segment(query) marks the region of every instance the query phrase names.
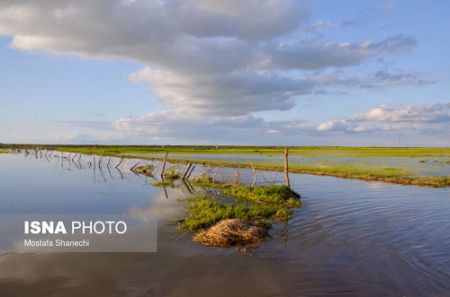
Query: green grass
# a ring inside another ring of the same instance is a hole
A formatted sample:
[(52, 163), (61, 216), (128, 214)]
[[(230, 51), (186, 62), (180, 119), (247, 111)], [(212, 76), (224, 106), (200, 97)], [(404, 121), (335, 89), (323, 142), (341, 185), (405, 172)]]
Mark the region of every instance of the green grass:
[(274, 205), (280, 208), (286, 207), (289, 208), (300, 207), (301, 203), (299, 199), (299, 195), (288, 187), (283, 185), (277, 185), (259, 186), (251, 187), (239, 185), (237, 186), (227, 185), (222, 187), (222, 191), (226, 194), (240, 199), (244, 199), (255, 203), (262, 204)]
[(179, 224), (179, 231), (196, 231), (200, 229), (209, 227), (222, 220), (227, 219), (237, 218), (252, 221), (262, 221), (270, 218), (277, 214), (278, 209), (274, 206), (262, 205), (253, 205), (249, 206), (241, 204), (223, 204), (211, 197), (203, 195), (201, 196), (196, 196), (186, 199), (187, 203), (184, 217), (178, 218), (176, 220)]
[(215, 185), (214, 179), (212, 177), (205, 173), (202, 174), (197, 176), (191, 180), (189, 181), (193, 184), (199, 186), (204, 186), (206, 187), (210, 186), (210, 187)]
[(243, 219), (248, 221), (261, 222), (265, 222), (270, 219), (287, 220), (291, 217), (292, 209), (301, 207), (300, 196), (295, 192), (283, 185), (276, 185), (252, 187), (241, 185), (237, 186), (228, 184), (209, 183), (209, 184), (204, 183), (203, 187), (219, 188), (223, 193), (236, 199), (236, 204), (228, 203), (221, 203), (218, 199), (205, 195), (196, 196), (185, 199), (187, 202), (185, 216), (175, 219), (179, 224), (179, 230), (194, 231), (211, 226), (217, 222), (224, 219)]
[[(34, 148), (38, 147), (70, 152), (79, 152), (89, 154), (97, 154), (118, 155), (123, 154), (127, 155), (136, 154), (162, 154), (166, 152), (180, 154), (233, 154), (272, 155), (281, 155), (285, 147), (253, 146), (153, 146), (102, 146), (96, 145), (86, 146), (68, 145), (64, 146), (58, 145), (30, 145), (27, 147)], [(290, 155), (300, 156), (331, 157), (355, 157), (359, 158), (372, 157), (400, 157), (423, 158), (441, 158), (450, 157), (450, 148), (434, 148), (412, 147), (348, 147), (328, 146), (324, 147), (318, 146), (294, 146), (289, 148)]]

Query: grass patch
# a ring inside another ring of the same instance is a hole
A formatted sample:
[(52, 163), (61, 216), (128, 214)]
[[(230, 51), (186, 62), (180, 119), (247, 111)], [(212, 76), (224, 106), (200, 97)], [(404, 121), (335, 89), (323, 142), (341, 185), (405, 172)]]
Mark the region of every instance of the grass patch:
[(218, 222), (225, 219), (240, 219), (253, 222), (264, 222), (271, 219), (286, 220), (290, 219), (293, 208), (297, 208), (301, 206), (300, 195), (283, 185), (258, 186), (253, 188), (246, 186), (237, 186), (226, 184), (213, 183), (205, 186), (210, 187), (220, 188), (224, 194), (228, 195), (236, 199), (237, 204), (227, 203), (223, 203), (218, 199), (205, 195), (199, 195), (184, 199), (187, 203), (184, 216), (176, 219), (179, 224), (179, 230), (192, 232), (201, 229), (209, 227)]
[(260, 186), (250, 187), (241, 185), (237, 186), (233, 185), (227, 185), (222, 188), (224, 193), (239, 199), (243, 199), (260, 204), (262, 203), (264, 204), (275, 205), (279, 207), (293, 208), (301, 206), (300, 197), (299, 195), (288, 187), (283, 185), (276, 185)]
[(211, 187), (215, 186), (215, 183), (213, 178), (206, 173), (204, 173), (202, 174), (197, 176), (191, 180), (189, 181), (193, 184), (199, 186), (207, 187)]
[(291, 218), (292, 208), (297, 208), (301, 206), (299, 195), (287, 187), (281, 185), (261, 186), (252, 188), (247, 186), (236, 186), (227, 184), (205, 183), (206, 179), (204, 175), (200, 180), (205, 184), (221, 189), (223, 193), (236, 199), (236, 203), (223, 203), (222, 199), (204, 195), (193, 196), (183, 200), (186, 204), (184, 215), (175, 220), (178, 225), (178, 230), (193, 233), (193, 240), (202, 244), (211, 246), (226, 247), (238, 244), (245, 244), (257, 242), (264, 240), (271, 225), (274, 220), (281, 220), (286, 221)]
[(177, 218), (175, 221), (179, 223), (178, 229), (181, 231), (188, 231), (192, 232), (201, 229), (209, 227), (222, 220), (227, 219), (242, 219), (248, 221), (260, 221), (271, 218), (277, 211), (276, 207), (265, 205), (253, 205), (249, 206), (241, 204), (233, 204), (229, 203), (223, 204), (216, 199), (205, 195), (201, 195), (184, 199), (187, 203), (184, 217)]

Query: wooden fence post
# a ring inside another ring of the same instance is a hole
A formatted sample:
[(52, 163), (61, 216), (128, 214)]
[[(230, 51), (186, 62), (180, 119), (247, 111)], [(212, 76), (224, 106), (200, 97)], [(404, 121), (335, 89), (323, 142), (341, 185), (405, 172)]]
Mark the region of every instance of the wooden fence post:
[(188, 163), (188, 164), (182, 177), (182, 180), (185, 180), (189, 171), (190, 171), (192, 164), (193, 163)]
[(164, 180), (164, 174), (167, 160), (168, 154), (168, 150), (165, 155), (164, 161), (161, 173), (161, 179)]
[(250, 163), (252, 170), (253, 177), (252, 186), (251, 184), (252, 188), (255, 187), (257, 179), (256, 175), (256, 171), (254, 166), (252, 162)]
[(284, 168), (285, 178), (286, 186), (290, 188), (289, 172), (288, 163), (288, 149), (286, 146), (284, 153)]

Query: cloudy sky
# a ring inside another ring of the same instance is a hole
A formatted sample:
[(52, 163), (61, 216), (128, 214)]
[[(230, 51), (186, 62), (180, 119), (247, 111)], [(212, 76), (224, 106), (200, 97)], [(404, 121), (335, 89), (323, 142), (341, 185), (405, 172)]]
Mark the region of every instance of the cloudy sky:
[(233, 0), (223, 1), (201, 0), (0, 0), (0, 142), (30, 143), (170, 144), (349, 145), (415, 145), (450, 146), (450, 39), (447, 32), (450, 27), (450, 1), (363, 1)]

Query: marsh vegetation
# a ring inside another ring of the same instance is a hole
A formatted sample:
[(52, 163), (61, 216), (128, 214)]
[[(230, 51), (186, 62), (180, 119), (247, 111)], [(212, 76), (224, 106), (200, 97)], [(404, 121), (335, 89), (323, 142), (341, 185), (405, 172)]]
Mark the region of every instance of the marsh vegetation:
[(221, 195), (213, 195), (206, 193), (192, 196), (182, 200), (186, 205), (183, 215), (175, 219), (179, 231), (192, 232), (194, 240), (204, 244), (225, 247), (236, 244), (245, 244), (264, 240), (268, 230), (275, 221), (286, 221), (290, 219), (292, 213), (292, 209), (301, 207), (300, 195), (284, 185), (272, 185), (251, 187), (244, 185), (234, 185), (227, 183), (202, 183), (201, 187), (208, 189), (219, 189)]

